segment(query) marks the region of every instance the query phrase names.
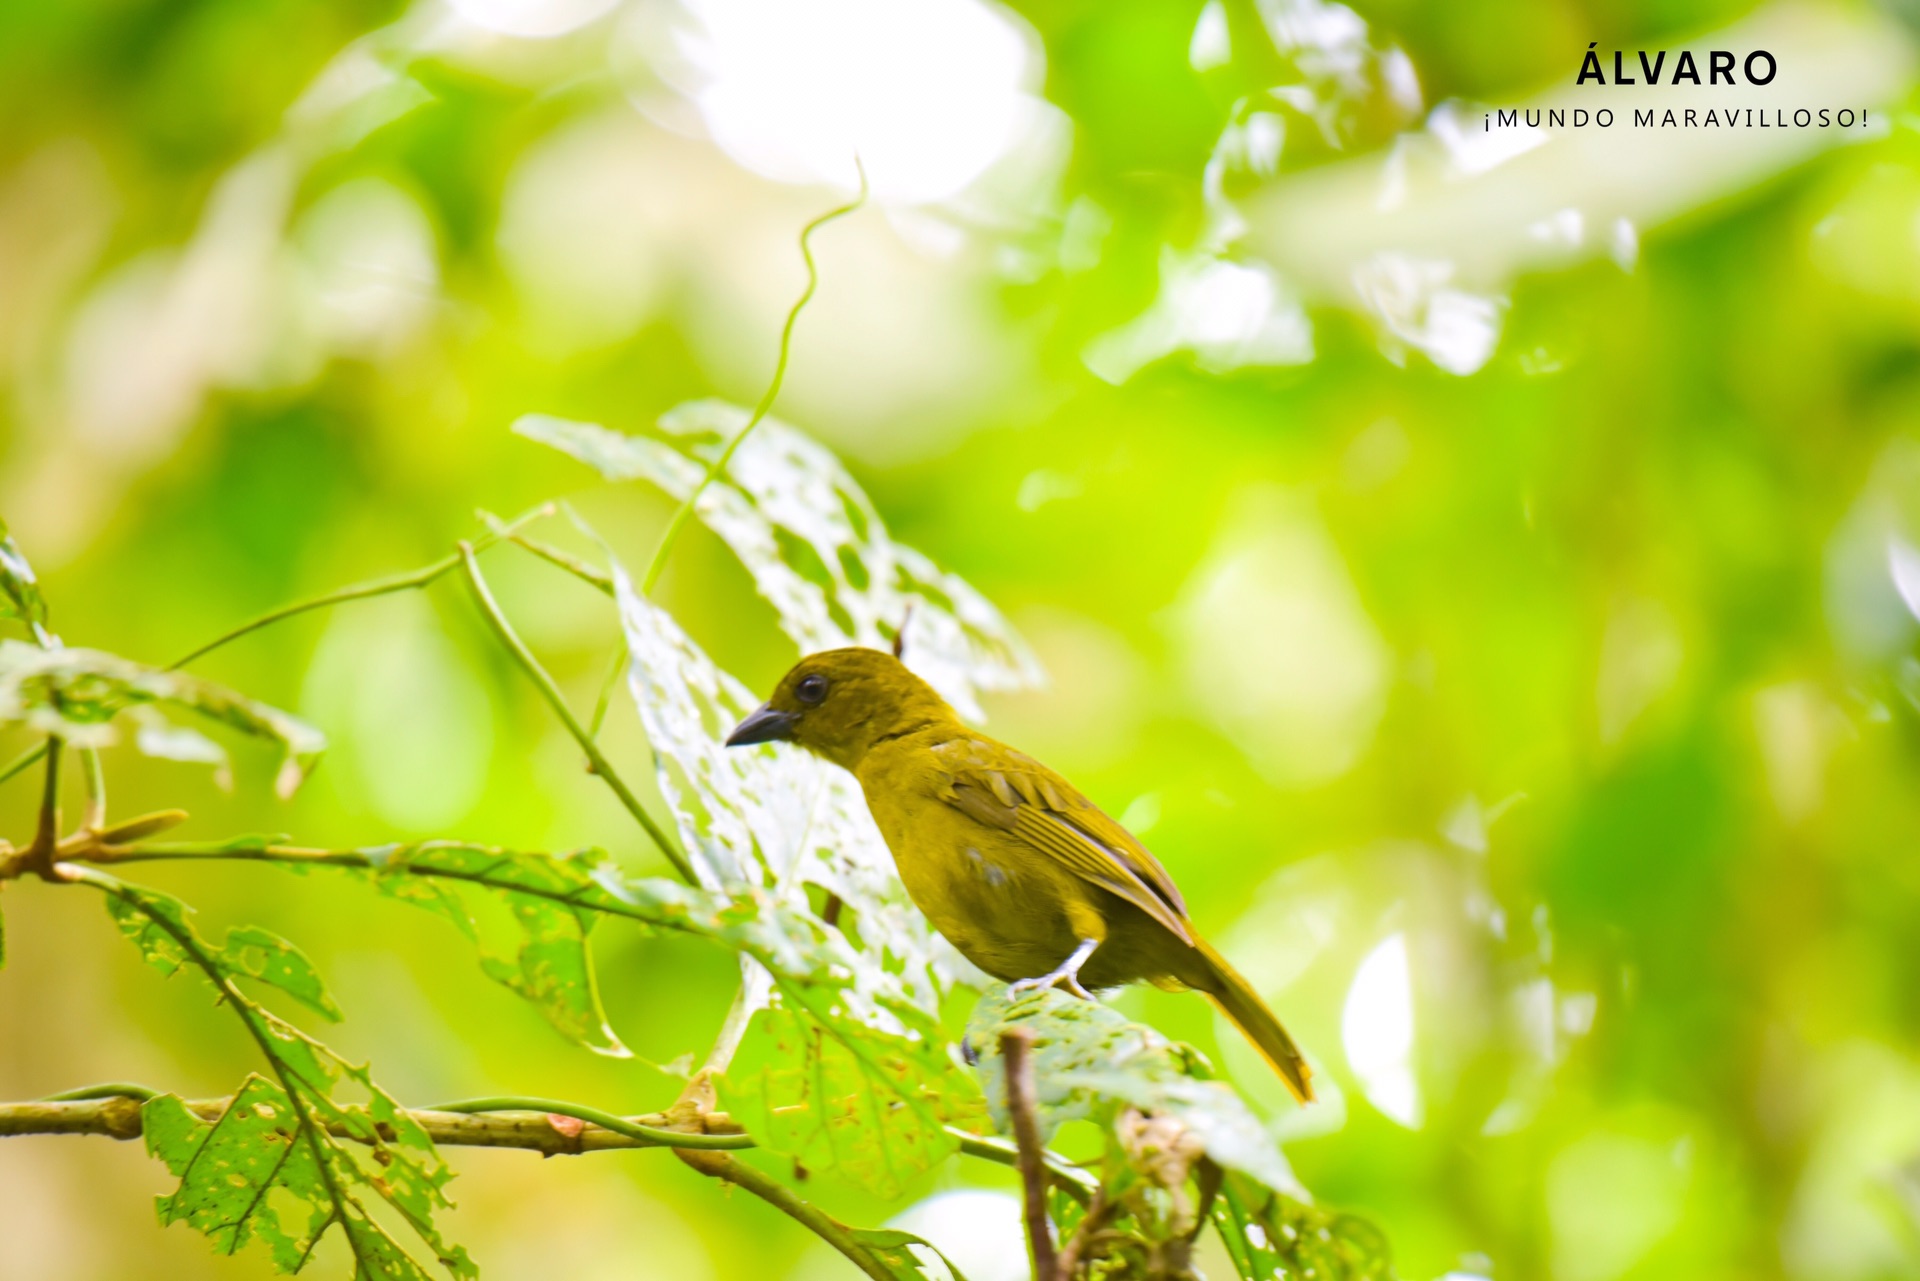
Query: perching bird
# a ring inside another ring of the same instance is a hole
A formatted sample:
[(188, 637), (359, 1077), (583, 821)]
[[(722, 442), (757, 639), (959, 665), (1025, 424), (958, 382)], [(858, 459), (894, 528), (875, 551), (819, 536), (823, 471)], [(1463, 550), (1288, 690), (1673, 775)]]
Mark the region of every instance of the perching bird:
[(1267, 1058), (1300, 1102), (1312, 1101), (1309, 1067), (1292, 1039), (1245, 980), (1192, 929), (1181, 894), (1155, 858), (1128, 832), (1044, 764), (968, 728), (940, 696), (891, 654), (849, 647), (807, 657), (788, 672), (766, 704), (743, 720), (726, 741), (731, 746), (781, 741), (794, 743), (855, 774), (911, 898), (938, 931), (975, 965), (1019, 991), (1060, 984), (1076, 994), (1141, 980), (1208, 994)]

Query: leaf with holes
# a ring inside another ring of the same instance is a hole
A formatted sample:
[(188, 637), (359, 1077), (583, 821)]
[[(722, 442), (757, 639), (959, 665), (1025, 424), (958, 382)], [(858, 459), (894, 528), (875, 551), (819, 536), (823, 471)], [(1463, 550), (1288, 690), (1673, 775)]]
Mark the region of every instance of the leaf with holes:
[(875, 1257), (896, 1281), (934, 1281), (938, 1277), (949, 1281), (966, 1281), (964, 1274), (938, 1249), (918, 1235), (894, 1229), (869, 1229), (851, 1228), (848, 1233)]
[[(103, 891), (114, 920), (147, 960), (167, 975), (195, 969), (242, 1021), (268, 1064), (269, 1078), (250, 1083), (218, 1122), (205, 1127), (175, 1105), (159, 1104), (150, 1143), (182, 1180), (161, 1208), (166, 1222), (184, 1221), (207, 1233), (229, 1253), (252, 1241), (262, 1241), (283, 1271), (297, 1270), (327, 1231), (338, 1226), (356, 1262), (355, 1278), (421, 1281), (428, 1275), (368, 1209), (377, 1200), (402, 1219), (456, 1279), (478, 1275), (465, 1250), (444, 1240), (433, 1219), (449, 1205), (443, 1189), (450, 1176), (425, 1132), (373, 1079), (368, 1069), (347, 1063), (332, 1050), (247, 997), (237, 982), (244, 978), (266, 982), (324, 1012), (333, 1006), (308, 963), (285, 942), (254, 928), (235, 930), (219, 949), (197, 933), (186, 905), (168, 895), (120, 881), (94, 868), (79, 868), (72, 877)], [(344, 1086), (367, 1100), (358, 1104), (338, 1097)]]
[(0, 724), (21, 724), (42, 733), (57, 734), (76, 745), (95, 746), (113, 742), (112, 721), (122, 713), (159, 703), (185, 709), (254, 737), (277, 743), (285, 753), (276, 790), (290, 796), (311, 770), (326, 745), (322, 733), (289, 714), (197, 677), (151, 667), (111, 654), (82, 649), (42, 649), (17, 641), (0, 642)]
[(1327, 1211), (1279, 1193), (1246, 1176), (1230, 1172), (1223, 1181), (1210, 1215), (1239, 1277), (1278, 1281), (1394, 1281), (1391, 1251), (1383, 1233), (1373, 1223), (1353, 1215)]
[(471, 940), (482, 943), (482, 935), (458, 887), (478, 887), (492, 892), (505, 903), (518, 927), (518, 944), (506, 949), (483, 945), (481, 963), (487, 975), (533, 1002), (560, 1032), (591, 1050), (617, 1058), (631, 1055), (609, 1026), (603, 1007), (587, 938), (597, 916), (574, 900), (605, 896), (594, 875), (606, 862), (602, 851), (588, 850), (558, 857), (444, 842), (430, 842), (412, 846), (388, 846), (364, 851), (376, 869), (375, 883), (387, 894), (425, 908), (453, 922)]
[(1123, 1109), (1178, 1117), (1203, 1145), (1208, 1156), (1219, 1165), (1245, 1173), (1292, 1197), (1306, 1196), (1277, 1145), (1242, 1099), (1226, 1083), (1213, 1080), (1205, 1060), (1196, 1052), (1104, 1005), (1047, 988), (1010, 1001), (1005, 988), (995, 988), (982, 998), (966, 1034), (989, 1109), (1001, 1131), (1007, 1131), (1004, 1070), (999, 1047), (1002, 1032), (1017, 1026), (1036, 1034), (1032, 1057), (1043, 1134), (1068, 1120), (1091, 1119), (1109, 1128)]
[(958, 1143), (944, 1127), (972, 1120), (978, 1108), (972, 1091), (938, 1042), (882, 1034), (849, 1019), (844, 1011), (808, 1003), (784, 990), (759, 1013), (720, 1086), (728, 1110), (765, 1148), (791, 1157), (810, 1170), (833, 1169), (875, 1195), (890, 1199), (903, 1194), (910, 1180), (955, 1151)]
[(173, 1192), (156, 1198), (162, 1224), (184, 1223), (204, 1234), (220, 1253), (232, 1255), (253, 1241), (265, 1245), (281, 1272), (297, 1271), (334, 1211), (314, 1153), (287, 1093), (256, 1074), (249, 1077), (222, 1115), (211, 1126), (195, 1117), (176, 1095), (161, 1095), (142, 1105), (143, 1132), (149, 1153), (164, 1162), (181, 1183)]
[[(1024, 687), (1039, 681), (1039, 670), (1028, 649), (993, 606), (959, 577), (939, 570), (925, 555), (892, 539), (868, 497), (830, 451), (786, 423), (766, 418), (737, 450), (727, 470), (702, 492), (694, 511), (738, 556), (802, 653), (853, 645), (886, 647), (911, 611), (906, 661), (968, 716), (979, 717), (978, 691)], [(661, 419), (657, 435), (623, 435), (600, 426), (535, 415), (518, 420), (515, 432), (568, 453), (614, 481), (645, 479), (683, 502), (750, 417), (742, 408), (711, 400), (681, 404)]]

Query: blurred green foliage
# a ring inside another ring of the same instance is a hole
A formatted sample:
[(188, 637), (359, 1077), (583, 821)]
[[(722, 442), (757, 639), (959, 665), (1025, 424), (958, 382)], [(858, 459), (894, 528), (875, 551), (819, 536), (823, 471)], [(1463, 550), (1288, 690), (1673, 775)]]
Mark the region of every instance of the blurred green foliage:
[[(1920, 1272), (1920, 664), (1902, 559), (1920, 539), (1920, 138), (1897, 100), (1885, 127), (1640, 232), (1632, 269), (1590, 258), (1507, 282), (1498, 348), (1470, 377), (1384, 353), (1374, 318), (1315, 299), (1311, 361), (1210, 372), (1178, 353), (1113, 386), (1089, 374), (1082, 353), (1154, 301), (1166, 248), (1190, 250), (1208, 222), (1203, 172), (1237, 100), (1275, 72), (1191, 67), (1199, 3), (1023, 5), (1036, 88), (1060, 113), (1051, 177), (945, 223), (886, 201), (821, 235), (822, 297), (802, 324), (784, 414), (841, 452), (893, 530), (1010, 612), (1052, 675), (1048, 690), (989, 699), (990, 730), (1043, 758), (1139, 830), (1183, 887), (1199, 924), (1268, 993), (1331, 1087), (1320, 1113), (1292, 1114), (1259, 1064), (1191, 997), (1129, 992), (1118, 1007), (1201, 1049), (1275, 1117), (1292, 1165), (1316, 1196), (1380, 1224), (1404, 1276), (1885, 1278)], [(429, 97), (355, 142), (274, 158), (288, 109), (353, 39), (404, 16), (395, 5), (82, 3), (0, 7), (0, 505), (72, 643), (162, 664), (265, 608), (443, 556), (476, 522), (564, 493), (636, 564), (671, 510), (642, 489), (589, 487), (576, 465), (506, 430), (529, 411), (637, 428), (691, 397), (756, 398), (799, 275), (791, 236), (840, 193), (754, 174), (658, 105), (674, 94), (623, 10), (546, 41), (415, 28), (401, 66)], [(636, 873), (664, 870), (452, 585), (289, 622), (208, 659), (206, 676), (302, 714), (336, 745), (296, 800), (273, 801), (268, 754), (236, 750), (230, 794), (200, 769), (109, 749), (116, 814), (181, 805), (197, 838), (286, 830), (317, 846), (442, 837), (547, 849), (605, 844)], [(221, 927), (250, 921), (300, 940), (351, 1015), (332, 1043), (405, 1101), (525, 1090), (643, 1112), (678, 1091), (673, 1075), (585, 1055), (482, 975), (439, 924), (324, 879), (180, 866), (154, 876)], [(500, 1277), (835, 1275), (798, 1229), (647, 1152), (563, 1162), (458, 1152), (449, 1231)], [(27, 1098), (97, 1079), (139, 1078), (195, 1098), (230, 1091), (253, 1061), (234, 1020), (109, 940), (94, 903), (20, 884), (6, 890), (8, 968), (0, 974), (0, 1097)], [(129, 1145), (25, 1138), (0, 1146), (0, 1276), (260, 1276), (150, 1214), (166, 1174)], [(1405, 49), (1430, 105), (1454, 95), (1506, 103), (1569, 81), (1586, 42), (1665, 44), (1742, 19), (1747, 5), (1358, 4), (1376, 39)], [(663, 1065), (712, 1042), (737, 978), (733, 959), (685, 939), (596, 936), (610, 1023), (635, 1052)], [(690, 529), (660, 594), (721, 665), (764, 689), (794, 654), (720, 542)], [(591, 707), (618, 637), (603, 597), (503, 554), (494, 587), (577, 707)], [(890, 1203), (824, 1175), (806, 1193), (853, 1223), (902, 1220), (986, 1277), (943, 1237), (990, 1238), (963, 1186), (1011, 1187), (1000, 1172), (946, 1167)], [(630, 705), (616, 707), (606, 746), (637, 783), (647, 754)], [(1368, 1021), (1406, 1006), (1413, 1035), (1405, 1062), (1368, 1050)], [(24, 840), (35, 800), (25, 776), (0, 795), (0, 833)], [(1285, 152), (1276, 185), (1344, 160), (1318, 142)], [(1345, 148), (1389, 146), (1368, 124)]]

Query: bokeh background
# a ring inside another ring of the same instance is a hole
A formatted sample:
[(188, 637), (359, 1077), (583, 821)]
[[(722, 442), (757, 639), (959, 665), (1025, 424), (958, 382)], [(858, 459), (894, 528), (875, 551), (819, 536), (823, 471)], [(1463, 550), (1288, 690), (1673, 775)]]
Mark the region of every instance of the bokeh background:
[[(1041, 0), (425, 0), (81, 0), (0, 6), (0, 500), (69, 641), (163, 662), (269, 606), (442, 556), (476, 519), (564, 495), (637, 562), (669, 513), (644, 487), (612, 488), (507, 428), (536, 410), (634, 428), (691, 396), (757, 399), (802, 275), (796, 230), (870, 176), (870, 203), (816, 238), (823, 284), (800, 324), (780, 414), (841, 452), (895, 530), (1003, 606), (1043, 659), (1050, 686), (993, 700), (990, 729), (1051, 762), (1146, 838), (1184, 887), (1199, 922), (1270, 996), (1320, 1065), (1328, 1102), (1302, 1113), (1198, 999), (1129, 992), (1121, 1006), (1202, 1047), (1269, 1112), (1307, 1186), (1383, 1225), (1405, 1277), (1890, 1279), (1920, 1272), (1920, 136), (1903, 15), (1864, 7), (1557, 0)], [(325, 767), (292, 803), (271, 798), (271, 761), (239, 750), (230, 791), (199, 767), (108, 752), (115, 812), (184, 805), (196, 837), (276, 830), (318, 845), (446, 835), (546, 849), (601, 843), (644, 871), (648, 851), (451, 584), (292, 621), (208, 658), (200, 670), (310, 716), (335, 743)], [(601, 1061), (564, 1043), (439, 924), (345, 884), (257, 869), (152, 869), (216, 926), (255, 920), (303, 944), (351, 1014), (334, 1039), (409, 1102), (511, 1090), (647, 1111), (679, 1087), (652, 1065), (705, 1049), (734, 986), (732, 961), (696, 945), (605, 930), (598, 940), (615, 1027), (650, 1062)], [(452, 1229), (495, 1278), (830, 1278), (845, 1269), (794, 1227), (654, 1152), (569, 1160), (464, 1152)], [(140, 963), (91, 897), (20, 883), (1, 897), (0, 1098), (128, 1078), (197, 1096), (228, 1092), (252, 1062), (231, 1017)], [(263, 1277), (152, 1216), (165, 1173), (133, 1144), (42, 1137), (0, 1143), (0, 1278)], [(1022, 1267), (1013, 1201), (999, 1172), (950, 1163), (899, 1204), (876, 1205), (823, 1177), (808, 1192), (851, 1221), (913, 1225), (985, 1281)], [(738, 564), (697, 528), (676, 550), (661, 596), (723, 665), (764, 688), (793, 658)], [(488, 554), (503, 603), (580, 707), (590, 705), (618, 638), (605, 600), (517, 552)], [(1588, 42), (1602, 49), (1769, 48), (1781, 70), (1766, 90), (1573, 89)], [(1627, 111), (1677, 103), (1872, 110), (1851, 129), (1632, 130)], [(1486, 130), (1484, 109), (1550, 101), (1618, 111), (1613, 131)], [(632, 708), (615, 705), (607, 743), (632, 778), (648, 772)], [(28, 834), (35, 788), (24, 775), (0, 793), (0, 832)]]

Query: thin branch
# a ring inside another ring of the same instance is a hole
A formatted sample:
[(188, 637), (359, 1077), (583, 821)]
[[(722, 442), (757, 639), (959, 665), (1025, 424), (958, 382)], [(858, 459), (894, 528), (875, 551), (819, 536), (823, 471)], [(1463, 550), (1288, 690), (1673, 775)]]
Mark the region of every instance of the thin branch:
[[(206, 643), (169, 665), (168, 670), (178, 670), (232, 641), (272, 624), (310, 611), (426, 586), (460, 566), (461, 555), (456, 552), (411, 572), (370, 580), (283, 607), (260, 616)], [(475, 538), (471, 545), (475, 551), (483, 550), (532, 521), (552, 514), (552, 504), (543, 505)]]
[(1044, 1158), (1037, 1117), (1038, 1107), (1030, 1053), (1035, 1037), (1031, 1029), (1015, 1027), (1002, 1032), (1000, 1042), (1005, 1071), (1006, 1100), (1019, 1158), (1018, 1167), (1024, 1190), (1023, 1209), (1035, 1281), (1050, 1281), (1058, 1276), (1058, 1265), (1046, 1203), (1046, 1180)]
[(464, 566), (472, 596), (494, 632), (530, 678), (588, 758), (594, 773), (600, 776), (686, 882), (699, 884), (691, 864), (636, 798), (571, 711), (557, 685), (513, 629), (493, 597), (475, 559), (473, 546), (462, 542), (458, 554)]
[(1096, 1244), (1096, 1240), (1119, 1209), (1119, 1203), (1109, 1199), (1105, 1185), (1097, 1187), (1083, 1217), (1072, 1235), (1061, 1249), (1056, 1265), (1056, 1281), (1071, 1281), (1082, 1263), (1089, 1260), (1089, 1251)]
[[(554, 1155), (664, 1147), (698, 1149), (753, 1146), (748, 1136), (678, 1133), (646, 1123), (667, 1120), (658, 1114), (635, 1119), (610, 1118), (618, 1128), (587, 1122), (576, 1128), (557, 1126), (550, 1117), (570, 1117), (598, 1110), (562, 1103), (542, 1110), (522, 1109), (483, 1113), (443, 1109), (408, 1109), (405, 1114), (420, 1124), (436, 1145), (514, 1148)], [(118, 1085), (73, 1093), (112, 1092), (99, 1098), (67, 1098), (0, 1104), (0, 1137), (39, 1135), (100, 1135), (128, 1141), (142, 1135), (141, 1100), (130, 1092), (146, 1087)], [(185, 1107), (203, 1121), (216, 1121), (231, 1101), (230, 1097), (187, 1101)], [(325, 1127), (331, 1136), (365, 1142), (364, 1134), (351, 1131), (344, 1124), (330, 1123)]]
[(610, 709), (613, 695), (626, 671), (630, 660), (630, 650), (624, 645), (617, 651), (597, 697), (594, 711), (588, 727), (589, 734), (597, 739)]
[(47, 744), (42, 742), (17, 757), (0, 770), (0, 783), (4, 783), (30, 768), (45, 756)]
[(105, 828), (107, 803), (105, 779), (98, 750), (89, 746), (80, 750), (85, 788), (86, 805), (83, 815), (82, 826), (86, 831), (98, 832)]
[[(629, 1139), (640, 1145), (655, 1145), (704, 1150), (738, 1150), (756, 1146), (754, 1140), (722, 1114), (712, 1112), (703, 1118), (706, 1128), (702, 1133), (687, 1133), (644, 1122), (625, 1119), (595, 1108), (563, 1101), (515, 1096), (496, 1096), (443, 1104), (430, 1111), (476, 1115), (518, 1112), (532, 1112), (575, 1119)], [(731, 1132), (714, 1132), (715, 1123), (731, 1127)]]
[(37, 819), (36, 833), (30, 845), (15, 858), (8, 861), (5, 873), (9, 876), (30, 871), (46, 880), (56, 880), (55, 859), (60, 824), (59, 807), (60, 768), (64, 742), (57, 736), (49, 736), (46, 745), (42, 798)]
[[(608, 1116), (596, 1109), (560, 1101), (516, 1099), (474, 1101), (406, 1111), (437, 1144), (526, 1149), (550, 1155), (665, 1147), (702, 1151), (749, 1149), (757, 1144), (745, 1133), (687, 1133), (668, 1128), (673, 1119), (661, 1112), (620, 1119), (618, 1129), (584, 1119), (582, 1114)], [(70, 1091), (41, 1100), (0, 1104), (0, 1137), (44, 1135), (98, 1135), (131, 1140), (141, 1135), (140, 1103), (162, 1092), (134, 1083), (110, 1083)], [(966, 1155), (1008, 1166), (1016, 1164), (1018, 1155), (1002, 1143), (949, 1129)], [(185, 1107), (203, 1120), (217, 1119), (231, 1099), (188, 1100)], [(1069, 1167), (1050, 1170), (1058, 1185), (1086, 1194), (1086, 1175)], [(554, 1115), (583, 1120), (578, 1132), (570, 1135), (547, 1119)], [(703, 1122), (711, 1129), (736, 1125), (723, 1113), (708, 1113)], [(475, 1110), (476, 1103), (512, 1102), (512, 1110)], [(336, 1126), (329, 1129), (336, 1137), (359, 1138)]]
[(675, 1156), (699, 1172), (741, 1188), (767, 1202), (830, 1244), (863, 1272), (877, 1281), (897, 1281), (896, 1274), (855, 1237), (851, 1229), (797, 1196), (788, 1188), (755, 1168), (724, 1153), (690, 1151), (678, 1148)]
[(861, 186), (854, 201), (831, 210), (808, 223), (801, 232), (799, 245), (807, 273), (807, 285), (788, 313), (781, 334), (774, 373), (764, 394), (746, 423), (715, 460), (672, 517), (657, 546), (642, 581), (641, 594), (652, 595), (670, 551), (704, 491), (719, 476), (723, 474), (739, 447), (770, 411), (781, 390), (789, 360), (793, 335), (799, 316), (817, 291), (818, 273), (810, 243), (811, 234), (819, 228), (862, 207), (868, 196), (867, 173), (856, 155), (855, 161)]
[(615, 588), (612, 576), (574, 555), (543, 541), (519, 535), (510, 535), (508, 541), (575, 577), (610, 598), (615, 596)]

